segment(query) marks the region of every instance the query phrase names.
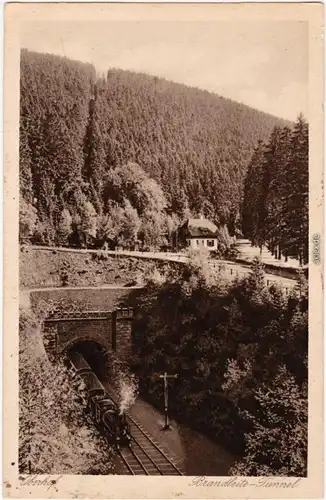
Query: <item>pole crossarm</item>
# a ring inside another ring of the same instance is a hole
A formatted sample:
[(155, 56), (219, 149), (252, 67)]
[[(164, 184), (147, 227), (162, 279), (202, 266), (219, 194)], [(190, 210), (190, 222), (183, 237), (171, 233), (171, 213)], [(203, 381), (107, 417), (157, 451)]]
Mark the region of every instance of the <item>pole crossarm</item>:
[(165, 424), (163, 428), (164, 429), (169, 429), (168, 407), (168, 379), (174, 379), (178, 378), (178, 374), (169, 374), (165, 371), (164, 374), (160, 374), (159, 377), (160, 378), (164, 380), (164, 402), (165, 420)]

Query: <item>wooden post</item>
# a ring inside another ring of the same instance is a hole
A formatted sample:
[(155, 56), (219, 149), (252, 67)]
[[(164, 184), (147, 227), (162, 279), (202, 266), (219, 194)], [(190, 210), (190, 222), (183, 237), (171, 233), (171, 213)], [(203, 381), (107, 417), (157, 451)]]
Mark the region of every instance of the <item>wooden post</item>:
[(112, 349), (115, 353), (116, 352), (117, 346), (117, 310), (113, 310), (111, 316), (111, 337)]
[[(29, 438), (28, 444), (28, 448), (29, 454), (31, 457), (31, 440), (32, 438), (31, 433), (31, 429), (30, 424), (29, 422), (28, 429), (28, 435), (29, 433), (28, 440)], [(29, 413), (31, 412), (30, 408), (31, 400), (31, 387), (29, 387), (28, 390), (28, 403)], [(31, 476), (32, 472), (32, 467), (30, 458), (29, 457), (28, 464), (28, 472)]]
[(168, 388), (167, 375), (165, 371), (164, 378), (164, 400), (165, 418), (165, 428), (168, 428), (169, 426), (168, 413)]
[(169, 429), (169, 425), (168, 408), (168, 378), (176, 378), (179, 376), (175, 374), (173, 375), (168, 375), (166, 371), (163, 375), (160, 375), (160, 378), (163, 378), (164, 382), (164, 405), (165, 423), (163, 429), (164, 430), (165, 430)]

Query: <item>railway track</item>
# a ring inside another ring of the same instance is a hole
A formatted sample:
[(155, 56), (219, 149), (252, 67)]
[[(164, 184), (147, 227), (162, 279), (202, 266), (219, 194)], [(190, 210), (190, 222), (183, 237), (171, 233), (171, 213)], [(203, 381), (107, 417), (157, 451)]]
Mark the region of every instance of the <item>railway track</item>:
[(118, 453), (119, 453), (120, 463), (124, 469), (126, 474), (131, 475), (170, 475), (179, 476), (184, 474), (181, 471), (158, 445), (153, 440), (140, 425), (127, 413), (127, 419), (129, 423), (132, 437), (131, 448), (119, 448)]
[[(182, 476), (183, 473), (172, 460), (149, 435), (139, 422), (132, 417), (129, 412), (126, 412), (127, 420), (130, 426), (130, 431), (132, 439), (130, 447), (122, 447), (118, 448), (119, 463), (117, 467), (121, 470), (120, 474), (131, 475), (165, 475)], [(109, 384), (106, 384), (106, 388), (112, 400), (116, 402), (113, 389)]]

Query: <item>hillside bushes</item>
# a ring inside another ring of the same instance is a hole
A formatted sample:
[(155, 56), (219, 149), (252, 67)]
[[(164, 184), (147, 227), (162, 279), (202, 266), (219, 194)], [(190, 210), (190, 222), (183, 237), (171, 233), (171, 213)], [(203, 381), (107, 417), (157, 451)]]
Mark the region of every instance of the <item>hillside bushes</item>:
[(19, 473), (40, 474), (107, 474), (112, 473), (112, 452), (103, 439), (95, 429), (94, 425), (85, 412), (85, 406), (82, 399), (79, 395), (78, 383), (73, 382), (71, 374), (61, 361), (51, 365), (45, 350), (46, 339), (42, 339), (40, 317), (22, 308), (20, 312), (19, 368)]
[(136, 345), (134, 368), (140, 380), (140, 390), (152, 402), (161, 407), (163, 402), (163, 387), (158, 375), (163, 372), (178, 373), (179, 377), (170, 384), (170, 406), (175, 415), (224, 443), (244, 457), (234, 469), (240, 474), (306, 475), (307, 420), (307, 335), (308, 311), (306, 287), (303, 278), (287, 300), (280, 290), (273, 287), (267, 288), (264, 283), (264, 272), (260, 261), (254, 261), (251, 275), (235, 282), (228, 288), (223, 288), (218, 279), (211, 276), (209, 267), (197, 261), (181, 270), (179, 276), (169, 277), (164, 281), (157, 279), (148, 285), (142, 299), (136, 301), (135, 339)]

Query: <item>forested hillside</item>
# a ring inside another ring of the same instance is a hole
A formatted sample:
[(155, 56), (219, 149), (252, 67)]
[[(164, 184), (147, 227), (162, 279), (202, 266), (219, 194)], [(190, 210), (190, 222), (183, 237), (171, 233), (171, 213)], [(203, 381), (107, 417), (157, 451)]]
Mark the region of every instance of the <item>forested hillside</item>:
[(267, 141), (274, 127), (290, 125), (279, 119), (207, 92), (146, 75), (117, 70), (109, 70), (106, 78), (99, 78), (92, 66), (52, 55), (39, 54), (23, 50), (21, 54), (20, 150), (21, 198), (20, 235), (47, 244), (71, 242), (78, 245), (95, 239), (99, 244), (108, 239), (114, 243), (131, 247), (138, 241), (147, 246), (162, 244), (162, 236), (172, 231), (178, 221), (191, 213), (195, 216), (199, 211), (220, 224), (226, 224), (232, 234), (240, 223), (239, 215), (244, 179), (249, 161), (258, 140)]
[(130, 295), (128, 305), (135, 307), (133, 367), (139, 379), (140, 393), (162, 410), (164, 400), (163, 385), (159, 375), (165, 372), (178, 374), (178, 379), (170, 381), (169, 406), (172, 415), (225, 444), (239, 455), (239, 462), (230, 470), (231, 475), (258, 476), (305, 476), (307, 472), (307, 403), (308, 361), (307, 357), (308, 339), (308, 285), (303, 275), (287, 298), (274, 286), (266, 286), (263, 264), (257, 259), (253, 263), (251, 273), (226, 287), (221, 280), (216, 280), (205, 260), (198, 256), (170, 276), (156, 274), (134, 299)]
[(299, 116), (292, 132), (288, 127), (281, 128), (275, 127), (269, 141), (265, 144), (260, 141), (255, 150), (250, 163), (245, 181), (243, 209), (243, 229), (246, 236), (250, 238), (253, 244), (259, 246), (265, 245), (278, 256), (292, 257), (300, 259), (300, 263), (308, 263), (308, 197), (309, 181), (308, 177), (309, 169), (309, 148), (308, 125), (303, 116)]

